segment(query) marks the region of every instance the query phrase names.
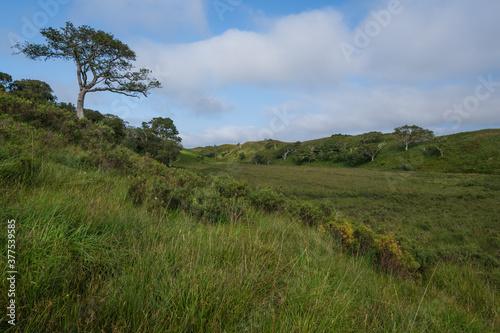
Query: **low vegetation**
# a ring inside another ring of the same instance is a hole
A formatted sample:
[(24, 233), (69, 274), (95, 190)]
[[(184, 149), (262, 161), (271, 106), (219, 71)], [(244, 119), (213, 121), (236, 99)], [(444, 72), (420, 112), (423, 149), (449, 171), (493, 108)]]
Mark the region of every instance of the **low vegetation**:
[[(266, 331), (280, 332), (437, 331), (493, 331), (498, 328), (498, 254), (495, 250), (498, 243), (498, 223), (489, 220), (494, 212), (479, 208), (498, 198), (498, 176), (483, 177), (479, 190), (474, 179), (440, 195), (454, 204), (459, 195), (477, 194), (471, 199), (478, 207), (474, 219), (491, 228), (493, 238), (484, 241), (485, 232), (470, 233), (477, 242), (476, 255), (447, 256), (432, 250), (432, 241), (418, 247), (419, 235), (389, 226), (407, 212), (390, 220), (374, 215), (368, 220), (340, 208), (330, 190), (314, 182), (315, 168), (311, 168), (309, 184), (299, 175), (296, 183), (271, 180), (271, 170), (299, 170), (291, 166), (260, 166), (199, 163), (195, 154), (185, 154), (200, 170), (170, 168), (144, 153), (138, 154), (125, 146), (127, 135), (121, 139), (110, 125), (101, 120), (78, 119), (75, 112), (48, 102), (39, 102), (0, 92), (0, 220), (15, 219), (18, 277), (16, 289), (17, 327), (9, 326), (3, 313), (1, 328), (8, 332), (87, 332), (91, 331), (146, 332), (208, 331), (219, 332)], [(360, 169), (323, 169), (353, 171), (350, 188), (344, 188), (340, 198), (352, 198), (368, 207), (386, 202), (389, 208), (398, 206), (392, 201), (398, 195), (377, 197), (384, 191), (375, 188), (365, 194), (354, 179), (373, 171)], [(401, 200), (422, 200), (425, 185), (406, 186)], [(251, 169), (260, 171), (270, 175), (258, 183), (250, 177)], [(461, 219), (459, 225), (466, 237), (475, 226)], [(0, 228), (1, 244), (7, 244), (7, 227), (3, 222)], [(386, 172), (383, 179), (402, 177), (400, 172)], [(5, 309), (9, 298), (2, 292), (0, 302)], [(7, 280), (3, 278), (0, 288), (7, 290)], [(6, 258), (7, 247), (1, 246), (2, 258)], [(153, 123), (145, 126), (154, 134)], [(236, 170), (231, 178), (226, 170)], [(293, 186), (301, 186), (303, 191), (295, 191)], [(431, 229), (433, 220), (425, 220)], [(413, 178), (403, 178), (411, 185)], [(396, 181), (394, 187), (405, 187)]]
[[(383, 134), (379, 132), (371, 132), (355, 136), (338, 134), (333, 135), (327, 138), (303, 142), (288, 143), (269, 139), (263, 141), (232, 145), (211, 146), (187, 150), (181, 156), (180, 165), (193, 165), (192, 155), (198, 158), (197, 162), (243, 164), (280, 165), (303, 165), (337, 167), (353, 167), (365, 169), (391, 170), (402, 171), (420, 171), (454, 173), (467, 173), (500, 174), (500, 157), (498, 153), (498, 147), (500, 143), (500, 129), (493, 129), (462, 133), (434, 138), (431, 132), (417, 127), (421, 133), (419, 138), (405, 137), (400, 132), (407, 128), (412, 128), (416, 126), (404, 126), (396, 129), (395, 133)], [(186, 159), (189, 153), (192, 160)]]

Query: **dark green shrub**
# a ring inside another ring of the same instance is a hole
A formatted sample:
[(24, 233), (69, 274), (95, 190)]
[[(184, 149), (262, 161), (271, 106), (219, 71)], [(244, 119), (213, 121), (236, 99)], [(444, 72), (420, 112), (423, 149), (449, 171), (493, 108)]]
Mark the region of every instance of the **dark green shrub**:
[(231, 198), (236, 197), (236, 198), (245, 197), (248, 191), (248, 185), (246, 181), (238, 181), (231, 177), (227, 175), (220, 175), (222, 176), (217, 176), (212, 179), (218, 191), (223, 197), (227, 198)]
[(285, 195), (276, 193), (276, 191), (271, 188), (262, 188), (256, 190), (252, 192), (249, 196), (251, 203), (257, 208), (263, 210), (267, 212), (279, 211), (284, 208), (285, 200)]
[(235, 201), (231, 203), (229, 199), (221, 197), (213, 185), (208, 188), (199, 188), (195, 189), (191, 197), (191, 200), (189, 204), (189, 211), (203, 221), (211, 223), (222, 222), (227, 222), (229, 221), (227, 208), (232, 204), (239, 205), (235, 198)]
[(70, 142), (75, 142), (73, 143), (79, 142), (82, 138), (83, 135), (81, 126), (78, 125), (76, 119), (70, 119), (72, 120), (67, 120), (62, 123), (61, 132), (68, 140)]
[(414, 169), (410, 164), (406, 163), (402, 163), (398, 166), (398, 170), (401, 171), (414, 171)]
[(301, 220), (303, 224), (307, 226), (311, 226), (323, 222), (324, 218), (320, 210), (316, 206), (309, 202), (305, 201), (294, 200), (290, 200), (288, 203), (287, 208), (289, 212), (292, 216)]

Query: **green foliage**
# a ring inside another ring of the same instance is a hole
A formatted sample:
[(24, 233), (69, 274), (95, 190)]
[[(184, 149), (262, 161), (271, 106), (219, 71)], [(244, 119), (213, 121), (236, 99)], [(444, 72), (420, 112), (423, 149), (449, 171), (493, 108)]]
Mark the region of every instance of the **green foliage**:
[[(485, 268), (477, 264), (485, 243), (494, 245), (497, 235), (497, 216), (487, 214), (494, 205), (498, 180), (496, 176), (410, 174), (400, 183), (388, 185), (389, 178), (401, 176), (396, 172), (381, 172), (359, 169), (330, 169), (278, 166), (220, 165), (227, 170), (244, 173), (247, 168), (260, 173), (255, 179), (267, 182), (273, 179), (285, 187), (279, 193), (269, 188), (254, 189), (254, 183), (223, 176), (213, 178), (188, 170), (170, 168), (146, 156), (141, 156), (113, 143), (113, 130), (102, 123), (76, 119), (74, 115), (53, 105), (41, 106), (13, 96), (2, 96), (0, 101), (0, 185), (3, 190), (0, 202), (0, 220), (16, 219), (17, 259), (24, 272), (16, 287), (16, 304), (22, 304), (16, 329), (23, 332), (80, 332), (251, 331), (276, 332), (381, 331), (422, 332), (496, 331), (498, 321), (498, 274), (493, 261)], [(467, 238), (452, 231), (468, 228), (466, 237), (475, 237), (474, 231), (486, 232), (489, 237), (477, 237), (465, 248), (450, 246), (427, 252), (412, 252), (414, 243), (424, 244), (429, 234), (415, 242), (410, 235), (405, 239), (413, 246), (403, 247), (393, 235), (381, 236), (382, 223), (399, 234), (414, 231), (415, 219), (431, 230), (431, 234), (462, 243)], [(427, 260), (426, 269), (420, 268), (421, 280), (397, 278), (370, 265), (375, 264), (404, 277), (415, 275), (417, 265), (408, 254), (414, 254), (413, 259)], [(317, 229), (302, 226), (332, 222), (330, 232), (341, 242), (343, 249), (333, 246), (331, 237), (323, 237)], [(435, 207), (454, 215), (449, 218), (439, 213), (439, 223), (425, 223), (425, 219)], [(0, 244), (6, 244), (6, 223), (0, 225)], [(328, 216), (329, 208), (347, 217), (334, 219)], [(317, 199), (329, 198), (332, 203), (314, 204), (310, 196)], [(377, 233), (359, 223), (351, 224), (355, 220), (373, 224)], [(465, 224), (460, 209), (464, 206), (471, 220)], [(308, 201), (288, 199), (292, 193)], [(0, 288), (8, 290), (7, 280), (3, 278)], [(6, 247), (0, 247), (0, 256), (7, 257)], [(3, 294), (0, 303), (7, 304), (8, 298)], [(19, 106), (19, 115), (10, 109)], [(275, 214), (264, 213), (265, 206)], [(4, 320), (0, 327), (8, 330)], [(40, 107), (47, 115), (38, 114)]]
[(246, 216), (247, 208), (243, 200), (235, 196), (230, 198), (221, 196), (221, 193), (217, 190), (216, 186), (211, 186), (207, 188), (197, 188), (191, 196), (191, 200), (189, 204), (189, 211), (195, 216), (202, 220), (202, 221), (211, 223), (222, 222), (236, 223), (241, 221)]
[(11, 83), (9, 89), (11, 94), (32, 100), (37, 101), (47, 101), (54, 102), (58, 98), (53, 94), (53, 90), (48, 83), (38, 80), (26, 79), (18, 80)]
[(301, 221), (303, 225), (308, 226), (312, 226), (322, 222), (324, 217), (319, 208), (315, 205), (310, 202), (306, 201), (294, 200), (290, 200), (287, 204), (287, 208), (291, 215), (297, 218)]
[(182, 148), (181, 139), (178, 135), (179, 134), (173, 122), (170, 118), (165, 118), (159, 117), (143, 123), (141, 128), (135, 128), (131, 127), (125, 130), (126, 138), (124, 144), (131, 149), (141, 154), (148, 154), (160, 162), (171, 167), (179, 160), (178, 157)]
[(222, 196), (226, 198), (239, 198), (247, 196), (250, 190), (249, 191), (248, 185), (246, 181), (239, 181), (227, 175), (220, 175), (222, 176), (217, 176), (213, 178), (213, 183), (216, 188), (218, 193)]
[(257, 189), (249, 194), (250, 201), (259, 209), (263, 210), (267, 212), (279, 211), (284, 206), (285, 202), (285, 198), (282, 193), (277, 193), (274, 189), (267, 187), (265, 188), (261, 188)]
[(302, 146), (293, 153), (293, 161), (297, 164), (310, 163), (316, 160), (316, 156), (317, 148), (313, 145), (311, 146)]
[(388, 235), (381, 235), (375, 239), (374, 246), (378, 252), (380, 264), (390, 272), (394, 272), (404, 276), (410, 276), (416, 273), (420, 266), (411, 255), (411, 254), (404, 250), (405, 246), (400, 244), (392, 233)]
[(263, 164), (270, 165), (273, 159), (273, 155), (272, 151), (268, 150), (269, 151), (265, 151), (253, 154), (252, 159), (252, 163), (255, 164)]
[(50, 130), (59, 131), (61, 128), (63, 122), (76, 119), (75, 115), (56, 107), (53, 103), (42, 103), (25, 99), (18, 96), (10, 95), (0, 95), (0, 114), (8, 114), (13, 120), (27, 123), (36, 128), (42, 128)]
[[(237, 155), (244, 153), (247, 158), (245, 162), (253, 164), (276, 165), (291, 165), (295, 164), (337, 167), (353, 167), (386, 170), (406, 170), (457, 173), (475, 173), (500, 174), (500, 159), (497, 148), (500, 143), (500, 130), (491, 129), (451, 135), (443, 137), (438, 137), (419, 144), (409, 144), (408, 151), (402, 151), (400, 141), (392, 134), (383, 134), (379, 136), (378, 132), (372, 132), (356, 136), (344, 135), (334, 135), (329, 138), (315, 140), (307, 142), (288, 143), (273, 141), (272, 149), (266, 149), (266, 141), (252, 142), (239, 145), (224, 145), (225, 157), (219, 152), (215, 161), (229, 163), (240, 162)], [(196, 148), (188, 151), (204, 162), (206, 157), (214, 158), (216, 154), (213, 147)], [(182, 163), (188, 166), (192, 163)]]
[(345, 252), (350, 249), (363, 254), (370, 253), (375, 256), (375, 262), (388, 272), (395, 273), (402, 277), (417, 276), (420, 265), (405, 248), (405, 245), (401, 245), (392, 233), (388, 235), (378, 235), (369, 228), (364, 225), (354, 228), (344, 219), (337, 219), (319, 227), (321, 232), (328, 232), (342, 247)]
[(433, 132), (415, 125), (409, 126), (410, 125), (405, 125), (400, 127), (395, 128), (394, 134), (399, 141), (405, 145), (405, 150), (408, 150), (409, 145), (413, 143), (420, 143), (418, 142), (433, 140), (434, 136)]
[(131, 71), (133, 67), (132, 61), (136, 61), (136, 55), (127, 45), (117, 39), (113, 35), (100, 30), (96, 30), (87, 25), (76, 27), (70, 22), (66, 22), (66, 26), (58, 30), (50, 27), (41, 29), (40, 33), (45, 39), (45, 44), (36, 44), (27, 42), (15, 45), (19, 53), (23, 53), (30, 59), (40, 59), (59, 58), (76, 62), (79, 87), (79, 99), (77, 105), (77, 113), (79, 118), (83, 118), (83, 106), (85, 94), (89, 92), (109, 91), (135, 97), (141, 94), (146, 96), (151, 89), (162, 87), (159, 81), (149, 78), (150, 70), (143, 68), (136, 72)]
[(383, 134), (380, 132), (376, 131), (372, 131), (361, 135), (361, 141), (363, 144), (367, 144), (372, 143), (379, 142), (382, 137)]
[(12, 76), (6, 73), (0, 72), (0, 92), (5, 91), (7, 91), (12, 81)]
[(344, 219), (335, 219), (334, 221), (329, 223), (324, 226), (320, 226), (320, 230), (328, 230), (334, 238), (338, 240), (344, 250), (348, 250), (354, 242), (354, 231), (349, 223)]

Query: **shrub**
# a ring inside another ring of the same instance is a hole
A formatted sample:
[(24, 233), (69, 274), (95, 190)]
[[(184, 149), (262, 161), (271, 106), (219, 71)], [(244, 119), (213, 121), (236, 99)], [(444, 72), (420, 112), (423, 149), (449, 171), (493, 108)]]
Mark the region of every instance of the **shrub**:
[(108, 146), (101, 150), (96, 154), (92, 155), (96, 165), (106, 171), (111, 169), (115, 169), (130, 170), (132, 166), (131, 157), (131, 152), (126, 148), (122, 146), (118, 146), (113, 148)]
[(346, 250), (351, 247), (354, 242), (354, 231), (351, 226), (346, 220), (342, 219), (335, 219), (334, 221), (327, 224), (326, 229), (330, 232), (334, 239), (338, 240), (342, 245), (342, 249)]
[(374, 231), (362, 223), (361, 225), (356, 228), (353, 235), (355, 239), (354, 245), (357, 251), (358, 251), (362, 254), (364, 254), (374, 247), (373, 246), (378, 236)]
[(290, 200), (287, 207), (289, 211), (292, 216), (300, 219), (305, 226), (310, 226), (314, 225), (323, 220), (323, 216), (318, 208), (311, 203), (297, 200)]
[(400, 244), (392, 233), (388, 235), (381, 235), (375, 240), (374, 245), (378, 252), (380, 265), (390, 272), (394, 272), (402, 276), (410, 276), (416, 273), (420, 266), (408, 252), (404, 250), (404, 246)]
[(217, 176), (212, 179), (215, 185), (217, 190), (223, 197), (227, 198), (231, 198), (235, 197), (237, 198), (246, 196), (248, 191), (248, 185), (246, 181), (238, 181), (231, 177), (227, 175), (220, 175), (222, 176)]
[[(217, 190), (216, 190), (214, 185), (208, 188), (201, 188), (195, 189), (189, 204), (189, 209), (191, 213), (199, 218), (203, 221), (211, 223), (222, 222), (229, 222), (228, 213), (228, 208), (231, 204), (228, 199), (221, 197)], [(238, 202), (235, 198), (233, 204), (237, 206)]]
[(267, 212), (280, 211), (283, 207), (285, 202), (285, 198), (283, 194), (279, 194), (271, 188), (262, 188), (254, 191), (250, 194), (250, 200), (255, 207), (263, 210)]

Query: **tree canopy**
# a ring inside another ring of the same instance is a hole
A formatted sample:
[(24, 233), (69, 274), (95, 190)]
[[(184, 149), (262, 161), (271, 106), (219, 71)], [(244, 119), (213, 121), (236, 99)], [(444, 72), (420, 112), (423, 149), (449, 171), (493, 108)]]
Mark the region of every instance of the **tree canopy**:
[(0, 91), (4, 91), (8, 89), (9, 86), (12, 81), (12, 76), (6, 73), (0, 72)]
[(136, 60), (136, 54), (125, 44), (112, 35), (101, 30), (97, 30), (85, 25), (76, 28), (71, 22), (67, 22), (65, 27), (59, 29), (49, 28), (41, 29), (40, 34), (46, 38), (46, 44), (37, 44), (26, 42), (22, 44), (18, 43), (14, 47), (21, 53), (25, 54), (29, 59), (38, 60), (56, 58), (75, 62), (79, 87), (77, 103), (77, 116), (82, 119), (84, 115), (84, 99), (86, 94), (90, 92), (108, 91), (133, 97), (146, 96), (152, 88), (161, 88), (160, 82), (150, 76), (150, 69), (142, 68), (134, 72), (132, 62)]
[(143, 122), (141, 128), (128, 128), (128, 139), (125, 141), (127, 146), (139, 153), (148, 154), (157, 160), (171, 167), (175, 163), (182, 148), (181, 139), (178, 135), (179, 133), (171, 119), (167, 118), (157, 117), (148, 122)]
[(27, 79), (23, 79), (21, 80), (17, 80), (11, 83), (9, 87), (10, 93), (27, 98), (32, 100), (43, 101), (48, 101), (53, 102), (57, 100), (57, 96), (53, 95), (53, 91), (50, 85), (45, 82), (39, 80)]
[(425, 129), (415, 125), (409, 126), (410, 125), (406, 125), (399, 127), (395, 128), (394, 134), (398, 140), (405, 144), (405, 150), (408, 150), (409, 144), (416, 143), (433, 139), (434, 135), (432, 131)]

